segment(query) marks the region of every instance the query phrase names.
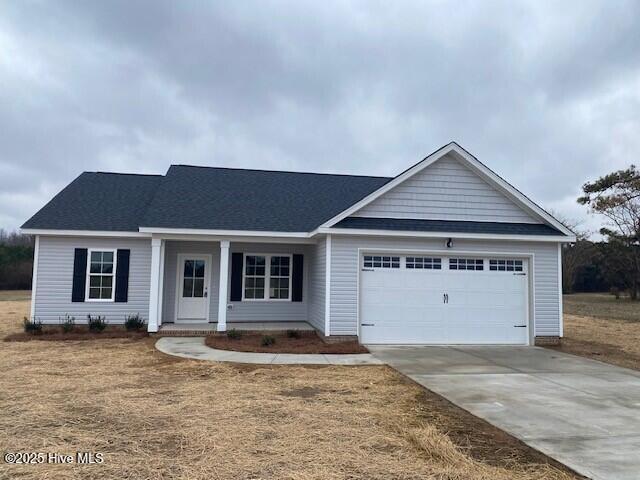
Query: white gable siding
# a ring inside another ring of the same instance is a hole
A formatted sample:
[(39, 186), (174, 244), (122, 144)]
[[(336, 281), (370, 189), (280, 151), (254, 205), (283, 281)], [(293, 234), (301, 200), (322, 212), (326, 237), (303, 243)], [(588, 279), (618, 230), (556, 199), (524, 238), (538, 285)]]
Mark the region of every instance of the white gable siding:
[(312, 326), (323, 333), (325, 329), (325, 312), (326, 258), (326, 245), (324, 240), (320, 240), (316, 245), (310, 247), (309, 263), (309, 280), (308, 297), (309, 301), (308, 320)]
[(405, 181), (353, 214), (357, 217), (398, 218), (502, 222), (527, 223), (542, 223), (523, 210), (451, 155), (447, 155)]
[(332, 335), (358, 335), (358, 279), (359, 273), (358, 248), (380, 251), (387, 249), (409, 249), (435, 251), (442, 250), (443, 255), (455, 255), (456, 251), (501, 252), (508, 253), (533, 254), (534, 292), (533, 290), (535, 312), (534, 331), (536, 336), (558, 336), (560, 332), (558, 269), (558, 248), (556, 243), (536, 242), (522, 242), (467, 240), (459, 239), (455, 241), (454, 248), (450, 249), (443, 248), (445, 239), (430, 238), (425, 239), (371, 237), (367, 236), (343, 236), (333, 235), (331, 258), (330, 330)]

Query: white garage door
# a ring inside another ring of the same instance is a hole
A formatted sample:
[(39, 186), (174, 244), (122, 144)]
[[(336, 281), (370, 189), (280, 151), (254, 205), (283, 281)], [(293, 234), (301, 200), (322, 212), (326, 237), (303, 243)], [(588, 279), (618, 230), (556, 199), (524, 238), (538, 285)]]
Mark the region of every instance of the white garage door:
[(360, 284), (360, 342), (367, 344), (526, 344), (528, 340), (528, 264), (527, 259), (477, 256), (473, 257), (418, 256), (386, 254), (367, 254), (360, 258), (361, 273)]

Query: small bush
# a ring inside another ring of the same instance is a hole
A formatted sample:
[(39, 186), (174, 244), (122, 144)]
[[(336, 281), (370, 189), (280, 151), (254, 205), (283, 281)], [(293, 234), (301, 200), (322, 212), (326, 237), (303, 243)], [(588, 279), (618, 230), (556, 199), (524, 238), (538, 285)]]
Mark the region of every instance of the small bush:
[(23, 321), (24, 332), (29, 333), (33, 335), (42, 334), (42, 322), (36, 319), (30, 320), (24, 316)]
[(290, 329), (286, 331), (287, 337), (290, 338), (296, 339), (300, 338), (300, 332), (297, 330)]
[(67, 314), (64, 319), (60, 322), (62, 330), (64, 333), (68, 333), (72, 332), (75, 328), (75, 317), (71, 316)]
[(621, 296), (621, 293), (619, 288), (615, 286), (613, 286), (612, 288), (611, 286), (610, 293), (616, 298), (614, 299), (619, 300)]
[(242, 337), (242, 333), (239, 331), (235, 329), (231, 329), (226, 332), (226, 334), (229, 339), (236, 340), (240, 339)]
[(90, 332), (99, 333), (103, 331), (107, 327), (106, 321), (104, 316), (99, 316), (92, 317), (91, 315), (87, 315), (87, 322), (88, 328)]
[(270, 346), (276, 343), (276, 338), (270, 335), (264, 335), (261, 340), (261, 345), (266, 347), (269, 346)]
[(133, 315), (128, 315), (125, 319), (124, 327), (128, 331), (139, 331), (143, 329), (145, 324), (143, 319), (138, 313)]

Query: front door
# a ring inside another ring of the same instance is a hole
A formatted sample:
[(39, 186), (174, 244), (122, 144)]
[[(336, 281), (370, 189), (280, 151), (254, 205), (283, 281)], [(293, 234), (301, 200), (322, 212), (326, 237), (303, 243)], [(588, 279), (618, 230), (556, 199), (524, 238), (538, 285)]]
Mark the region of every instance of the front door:
[(182, 254), (178, 256), (178, 274), (179, 280), (178, 284), (177, 321), (190, 321), (207, 322), (209, 309), (209, 286), (211, 257), (208, 255)]

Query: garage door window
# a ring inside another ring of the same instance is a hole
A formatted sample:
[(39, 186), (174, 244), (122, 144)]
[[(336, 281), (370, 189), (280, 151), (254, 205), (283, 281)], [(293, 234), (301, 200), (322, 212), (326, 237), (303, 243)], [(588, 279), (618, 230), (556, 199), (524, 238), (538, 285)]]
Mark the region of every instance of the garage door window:
[(392, 268), (396, 269), (400, 267), (400, 257), (392, 256), (364, 256), (364, 268)]
[(490, 271), (498, 271), (519, 272), (523, 271), (523, 260), (507, 259), (490, 259), (489, 262)]
[(406, 269), (424, 269), (441, 270), (442, 266), (441, 258), (421, 257), (406, 257)]
[(449, 270), (471, 270), (480, 271), (484, 269), (484, 263), (483, 259), (454, 258), (449, 258)]

